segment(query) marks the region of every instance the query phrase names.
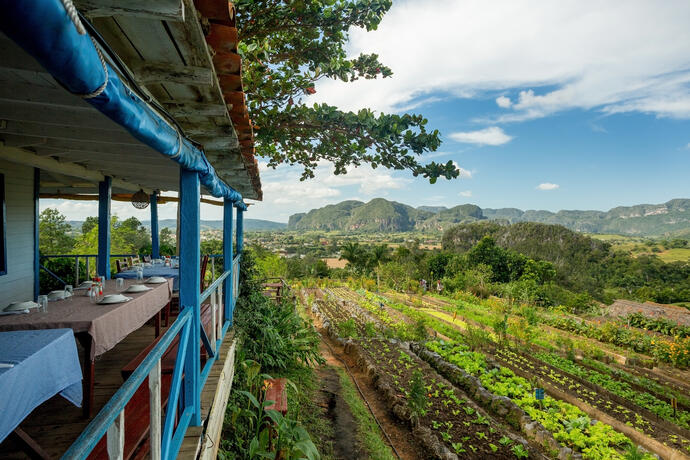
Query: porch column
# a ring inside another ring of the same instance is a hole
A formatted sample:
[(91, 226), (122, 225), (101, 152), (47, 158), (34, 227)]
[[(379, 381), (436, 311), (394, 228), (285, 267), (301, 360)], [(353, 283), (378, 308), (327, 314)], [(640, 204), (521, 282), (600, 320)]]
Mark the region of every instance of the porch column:
[(110, 279), (110, 253), (111, 233), (110, 229), (111, 211), (112, 177), (106, 176), (103, 181), (99, 182), (99, 211), (98, 252), (98, 275), (105, 276), (106, 279)]
[(200, 355), (199, 351), (201, 342), (200, 331), (200, 222), (200, 185), (198, 173), (181, 168), (180, 177), (179, 207), (180, 223), (180, 238), (178, 243), (180, 259), (179, 287), (180, 309), (193, 308), (191, 327), (185, 360), (184, 397), (185, 406), (194, 408), (190, 424), (197, 427), (201, 424), (200, 409)]
[(243, 210), (237, 207), (237, 225), (236, 236), (237, 240), (236, 244), (237, 250), (237, 254), (241, 255), (243, 248)]
[(34, 200), (34, 207), (33, 211), (34, 217), (34, 226), (33, 230), (34, 234), (34, 257), (33, 261), (34, 269), (34, 300), (37, 300), (37, 298), (40, 293), (40, 257), (39, 234), (39, 222), (40, 218), (39, 207), (40, 183), (40, 168), (34, 168), (34, 182), (33, 186)]
[(151, 228), (152, 248), (151, 258), (155, 259), (161, 258), (160, 257), (159, 230), (158, 214), (157, 205), (157, 193), (155, 192), (150, 195)]
[(233, 306), (233, 278), (234, 274), (232, 273), (233, 263), (233, 203), (229, 200), (225, 198), (224, 203), (223, 239), (223, 249), (224, 271), (231, 271), (230, 275), (225, 278), (223, 291), (224, 293), (224, 316), (232, 326), (234, 304)]

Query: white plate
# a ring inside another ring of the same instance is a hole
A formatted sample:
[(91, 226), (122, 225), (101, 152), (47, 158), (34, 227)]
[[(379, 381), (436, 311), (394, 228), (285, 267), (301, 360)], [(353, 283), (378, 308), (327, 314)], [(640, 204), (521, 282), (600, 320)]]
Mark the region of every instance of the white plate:
[(124, 292), (135, 293), (145, 292), (153, 289), (153, 288), (140, 284), (133, 284)]
[(12, 302), (1, 311), (6, 312), (22, 311), (40, 307), (38, 306), (40, 305), (32, 301), (26, 301), (22, 302)]
[(144, 282), (147, 284), (162, 284), (167, 282), (168, 281), (166, 278), (162, 277), (154, 276), (155, 277), (151, 277)]
[(78, 290), (86, 290), (90, 288), (94, 283), (93, 281), (84, 281), (77, 287), (73, 289)]
[(48, 295), (48, 300), (51, 301), (62, 300), (67, 297), (71, 297), (71, 294), (67, 293), (63, 290), (54, 290), (56, 291), (51, 291)]
[(120, 294), (112, 294), (104, 296), (104, 298), (99, 301), (98, 304), (112, 304), (126, 302), (133, 299)]

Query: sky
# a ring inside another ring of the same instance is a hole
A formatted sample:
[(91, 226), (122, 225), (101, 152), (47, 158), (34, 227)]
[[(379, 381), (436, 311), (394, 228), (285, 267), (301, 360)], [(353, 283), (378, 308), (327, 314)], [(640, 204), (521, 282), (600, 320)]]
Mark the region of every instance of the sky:
[[(308, 102), (326, 102), (348, 111), (369, 108), (382, 113), (421, 113), (429, 120), (428, 128), (441, 131), (443, 143), (437, 151), (423, 156), (421, 161), (455, 162), (461, 170), (460, 178), (450, 181), (441, 179), (434, 185), (407, 172), (362, 167), (350, 170), (347, 175), (335, 176), (329, 164), (319, 164), (315, 179), (299, 182), (301, 168), (285, 166), (273, 170), (260, 160), (264, 200), (251, 206), (246, 217), (286, 222), (291, 214), (350, 199), (367, 201), (378, 196), (415, 206), (473, 203), (485, 208), (512, 207), (523, 209), (609, 209), (615, 206), (665, 202), (672, 198), (690, 198), (690, 2), (684, 0), (605, 2), (596, 1), (464, 0), (402, 0), (395, 3), (376, 31), (351, 30), (347, 54), (374, 53), (395, 72), (391, 78), (346, 83), (321, 79)], [(96, 203), (41, 201), (41, 208), (57, 205), (71, 220), (97, 214)], [(139, 213), (128, 203), (113, 203), (113, 214), (148, 219), (148, 210)], [(202, 219), (222, 219), (222, 209), (202, 204)], [(170, 204), (160, 207), (160, 218), (175, 218), (176, 206)]]

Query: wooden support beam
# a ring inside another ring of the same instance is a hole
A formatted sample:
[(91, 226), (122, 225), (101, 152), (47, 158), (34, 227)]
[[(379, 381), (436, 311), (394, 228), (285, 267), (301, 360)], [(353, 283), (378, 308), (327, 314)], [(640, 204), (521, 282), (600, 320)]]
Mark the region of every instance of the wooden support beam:
[[(17, 103), (48, 105), (55, 105), (67, 107), (78, 107), (84, 109), (94, 109), (82, 99), (70, 93), (62, 88), (45, 86), (48, 82), (41, 82), (41, 84), (32, 84), (16, 80), (4, 81), (0, 88), (0, 99)], [(47, 73), (46, 78), (53, 79)], [(5, 63), (3, 62), (0, 67), (4, 67)]]
[(200, 117), (217, 116), (223, 116), (227, 115), (227, 107), (222, 104), (187, 102), (181, 103), (168, 103), (164, 104), (165, 108), (175, 117), (202, 116)]
[(47, 142), (47, 138), (42, 137), (19, 136), (6, 134), (0, 129), (0, 140), (2, 140), (6, 146), (22, 148), (40, 146), (44, 146)]
[[(98, 201), (98, 195), (94, 194), (81, 194), (59, 193), (50, 193), (44, 192), (39, 194), (41, 199), (64, 199), (78, 201)], [(179, 202), (179, 197), (167, 196), (158, 196), (157, 204), (175, 203)], [(120, 202), (131, 202), (132, 194), (112, 194), (112, 200)], [(213, 199), (201, 197), (200, 200), (201, 203), (210, 204), (216, 206), (223, 206), (223, 202)]]
[(0, 119), (22, 121), (27, 121), (46, 124), (74, 126), (76, 127), (85, 126), (93, 128), (110, 129), (122, 129), (121, 127), (93, 108), (82, 109), (77, 107), (66, 111), (64, 107), (45, 105), (40, 107), (34, 104), (29, 105), (19, 104), (9, 101), (0, 100)]
[(32, 57), (27, 53), (13, 41), (9, 39), (4, 35), (0, 35), (3, 39), (0, 40), (0, 56), (2, 56), (2, 61), (0, 61), (0, 67), (9, 69), (33, 71), (39, 73), (47, 74), (46, 70)]
[(91, 17), (130, 16), (158, 20), (162, 20), (176, 22), (182, 22), (185, 20), (184, 11), (182, 0), (159, 0), (153, 1), (131, 0), (76, 0), (74, 3), (84, 15)]
[(229, 137), (216, 137), (196, 136), (194, 140), (200, 143), (204, 146), (205, 150), (226, 150), (236, 149), (239, 145), (239, 141), (235, 138)]
[[(99, 171), (88, 169), (83, 166), (72, 163), (62, 162), (50, 158), (37, 155), (29, 151), (17, 148), (0, 145), (0, 159), (41, 169), (83, 179), (89, 181), (98, 182), (103, 181), (105, 176)], [(126, 190), (137, 191), (141, 189), (148, 193), (153, 193), (149, 187), (125, 181), (117, 178), (113, 178), (112, 185), (117, 188)]]
[(98, 143), (110, 144), (131, 145), (139, 147), (146, 147), (141, 142), (133, 137), (123, 129), (115, 130), (93, 129), (86, 127), (80, 127), (60, 125), (48, 125), (39, 123), (11, 120), (6, 120), (4, 127), (0, 125), (0, 137), (5, 133), (10, 134), (26, 136), (38, 136), (36, 137), (82, 142), (86, 141)]
[(213, 71), (211, 68), (196, 66), (187, 66), (163, 62), (145, 62), (139, 62), (131, 63), (130, 68), (133, 72), (137, 80), (143, 84), (162, 83), (171, 83), (169, 82), (201, 86), (212, 86), (214, 77)]

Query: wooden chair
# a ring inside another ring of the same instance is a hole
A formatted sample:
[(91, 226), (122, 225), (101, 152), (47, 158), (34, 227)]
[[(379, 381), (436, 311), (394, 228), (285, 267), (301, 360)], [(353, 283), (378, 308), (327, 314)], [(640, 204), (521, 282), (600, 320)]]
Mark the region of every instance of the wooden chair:
[(205, 288), (205, 278), (209, 259), (209, 255), (208, 254), (203, 256), (200, 265), (200, 288), (201, 292), (203, 292)]
[(152, 259), (152, 257), (148, 255), (144, 255), (143, 257), (143, 261), (146, 263), (151, 263)]
[(121, 273), (123, 271), (122, 266), (122, 264), (120, 260), (116, 260), (116, 267), (117, 273)]
[(138, 256), (134, 256), (136, 257), (130, 257), (129, 259), (131, 267), (132, 266), (135, 264), (137, 264), (141, 263), (141, 258)]
[[(144, 459), (150, 448), (149, 441), (149, 404), (148, 379), (144, 381), (125, 408), (125, 459)], [(172, 342), (161, 358), (161, 387), (162, 409), (166, 407), (179, 344), (179, 334)], [(126, 380), (136, 369), (163, 336), (157, 338), (131, 361), (121, 369), (122, 379)], [(201, 306), (201, 323), (208, 336), (212, 326), (212, 311), (210, 303)], [(108, 459), (105, 440), (103, 438), (88, 460), (97, 459)], [(202, 369), (208, 358), (204, 346), (200, 342), (199, 347)]]

